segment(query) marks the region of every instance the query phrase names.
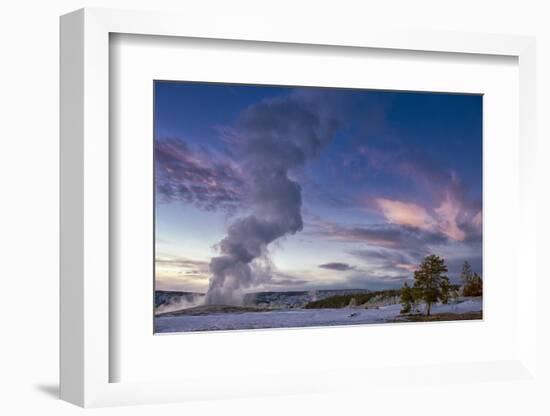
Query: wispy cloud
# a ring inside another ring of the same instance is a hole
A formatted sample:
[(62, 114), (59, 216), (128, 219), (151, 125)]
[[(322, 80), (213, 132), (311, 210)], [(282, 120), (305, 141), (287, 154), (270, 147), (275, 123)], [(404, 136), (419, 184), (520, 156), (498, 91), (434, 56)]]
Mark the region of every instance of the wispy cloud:
[(208, 262), (200, 260), (196, 260), (183, 257), (158, 254), (155, 260), (155, 273), (156, 287), (160, 290), (164, 289), (169, 290), (184, 290), (201, 292), (205, 292), (209, 277), (209, 266)]
[(378, 280), (385, 280), (379, 277), (384, 275), (385, 278), (393, 280), (410, 278), (413, 272), (418, 266), (423, 256), (427, 255), (427, 251), (410, 248), (406, 249), (401, 249), (373, 248), (368, 247), (358, 249), (350, 250), (350, 254), (361, 260), (364, 268), (380, 278)]
[(308, 233), (324, 237), (329, 239), (346, 242), (362, 242), (367, 243), (372, 246), (395, 249), (409, 247), (423, 247), (427, 245), (442, 244), (448, 239), (440, 233), (419, 229), (414, 227), (392, 224), (366, 224), (351, 226), (325, 220), (318, 220), (314, 223), (310, 223), (308, 229)]
[(466, 236), (465, 232), (458, 226), (458, 218), (461, 213), (462, 208), (459, 202), (448, 192), (447, 192), (444, 199), (438, 207), (434, 210), (438, 219), (438, 226), (442, 233), (454, 240), (459, 241), (463, 241)]
[(207, 210), (224, 209), (232, 209), (243, 200), (244, 185), (241, 172), (237, 164), (233, 163), (229, 157), (219, 158), (215, 154), (196, 148), (191, 148), (182, 138), (164, 138), (155, 140), (156, 176), (155, 180), (157, 192), (161, 198), (170, 201), (177, 200), (194, 204)]

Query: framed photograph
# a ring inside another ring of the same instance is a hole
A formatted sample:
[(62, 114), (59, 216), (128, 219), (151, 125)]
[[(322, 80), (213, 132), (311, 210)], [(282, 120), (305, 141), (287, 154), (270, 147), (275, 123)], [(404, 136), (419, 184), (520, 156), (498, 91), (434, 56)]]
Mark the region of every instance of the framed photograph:
[(534, 40), (526, 37), (447, 33), (329, 32), (313, 24), (311, 32), (244, 21), (238, 33), (231, 24), (204, 25), (185, 15), (86, 9), (61, 17), (61, 397), (83, 407), (217, 398), (383, 389), (388, 383), (398, 390), (424, 383), (536, 382), (536, 294), (534, 191)]

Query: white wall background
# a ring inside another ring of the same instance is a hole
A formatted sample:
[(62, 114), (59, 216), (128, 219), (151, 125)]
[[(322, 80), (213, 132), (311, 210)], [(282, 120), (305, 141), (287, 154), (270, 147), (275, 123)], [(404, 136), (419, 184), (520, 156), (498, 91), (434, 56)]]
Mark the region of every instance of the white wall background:
[[(308, 19), (320, 19), (333, 29), (341, 25), (367, 26), (372, 21), (387, 22), (389, 26), (430, 28), (448, 30), (536, 35), (538, 39), (538, 85), (540, 208), (540, 267), (550, 250), (545, 234), (549, 235), (549, 222), (542, 214), (549, 212), (550, 131), (548, 122), (544, 120), (550, 113), (550, 13), (547, 0), (460, 0), (310, 1), (266, 1), (104, 0), (73, 1), (65, 0), (13, 0), (3, 3), (0, 15), (1, 60), (0, 65), (0, 172), (1, 195), (0, 206), (0, 338), (0, 413), (10, 415), (41, 413), (62, 415), (78, 413), (82, 410), (57, 400), (58, 364), (58, 16), (83, 6), (143, 9), (177, 10), (203, 17), (206, 25), (210, 14), (222, 14), (229, 19), (235, 14), (279, 20), (283, 29), (286, 20), (302, 21), (306, 31)], [(351, 397), (343, 393), (319, 397), (287, 397), (262, 399), (92, 410), (100, 414), (150, 414), (156, 412), (174, 412), (192, 414), (261, 414), (270, 415), (311, 413), (329, 415), (350, 413), (407, 414), (484, 414), (550, 414), (548, 401), (539, 400), (543, 392), (504, 383), (474, 389), (467, 385), (457, 385), (453, 396), (443, 394), (436, 385), (430, 392), (415, 391), (410, 393), (439, 396), (435, 408), (411, 409), (407, 404), (407, 395), (395, 398), (390, 387), (385, 395), (371, 398), (366, 390), (363, 397)], [(541, 332), (546, 353), (541, 354), (542, 365), (548, 370), (549, 330)], [(548, 306), (542, 305), (540, 321), (548, 328)], [(549, 294), (549, 284), (543, 281), (538, 291)]]

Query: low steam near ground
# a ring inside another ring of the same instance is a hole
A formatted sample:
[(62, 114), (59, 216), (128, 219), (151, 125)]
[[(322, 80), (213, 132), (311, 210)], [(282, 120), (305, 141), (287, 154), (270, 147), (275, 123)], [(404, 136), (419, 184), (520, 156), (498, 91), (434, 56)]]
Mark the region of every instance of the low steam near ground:
[[(263, 308), (301, 308), (310, 302), (327, 298), (336, 295), (342, 295), (366, 293), (370, 291), (363, 289), (336, 289), (334, 290), (290, 291), (284, 292), (277, 292), (273, 291), (267, 292), (248, 293), (243, 295), (239, 306), (251, 306)], [(165, 291), (157, 290), (155, 293), (155, 311), (157, 314), (175, 311), (190, 308), (204, 304), (205, 294), (193, 292), (185, 292)]]

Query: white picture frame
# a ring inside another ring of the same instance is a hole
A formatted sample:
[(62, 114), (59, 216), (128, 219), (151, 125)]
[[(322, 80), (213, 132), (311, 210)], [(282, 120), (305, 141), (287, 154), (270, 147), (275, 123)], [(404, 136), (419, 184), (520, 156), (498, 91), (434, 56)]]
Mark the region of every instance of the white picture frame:
[[(518, 291), (519, 344), (516, 355), (508, 360), (419, 365), (413, 369), (369, 368), (360, 381), (366, 385), (391, 383), (392, 378), (407, 373), (418, 382), (427, 382), (445, 370), (453, 371), (464, 382), (479, 382), (483, 379), (537, 380), (536, 347), (536, 257), (535, 176), (535, 42), (533, 38), (503, 35), (386, 31), (374, 29), (331, 32), (313, 23), (306, 33), (301, 27), (289, 26), (283, 32), (278, 25), (244, 19), (236, 25), (221, 18), (208, 24), (184, 15), (99, 9), (83, 9), (61, 17), (61, 340), (61, 398), (84, 407), (190, 400), (202, 398), (330, 391), (350, 387), (341, 383), (342, 375), (336, 370), (332, 381), (307, 385), (303, 379), (285, 380), (283, 389), (273, 387), (283, 385), (275, 375), (269, 383), (239, 381), (224, 392), (220, 384), (212, 385), (204, 381), (111, 382), (110, 365), (116, 358), (110, 348), (110, 312), (111, 304), (109, 275), (113, 264), (109, 251), (110, 229), (110, 171), (113, 167), (109, 152), (109, 36), (114, 33), (312, 45), (330, 45), (336, 47), (373, 48), (459, 54), (505, 55), (517, 58), (519, 67), (519, 116), (520, 212), (518, 220), (518, 265), (525, 274)], [(473, 373), (484, 374), (481, 378), (472, 377)]]

